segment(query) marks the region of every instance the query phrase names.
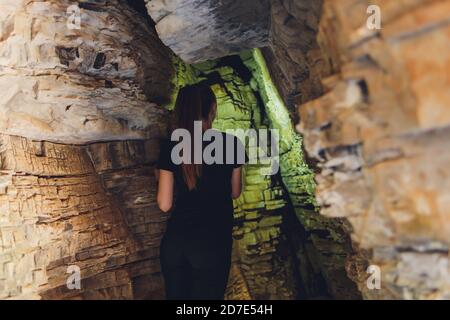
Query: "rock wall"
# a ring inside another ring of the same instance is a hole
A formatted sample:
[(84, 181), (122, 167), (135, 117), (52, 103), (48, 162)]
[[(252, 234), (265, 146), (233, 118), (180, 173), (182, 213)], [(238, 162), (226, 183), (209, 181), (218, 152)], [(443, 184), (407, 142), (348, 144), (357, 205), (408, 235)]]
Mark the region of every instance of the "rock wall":
[[(2, 92), (0, 100), (0, 131), (7, 134), (29, 137), (33, 139), (69, 143), (84, 143), (90, 141), (122, 139), (149, 138), (161, 134), (164, 111), (156, 105), (167, 101), (172, 91), (169, 79), (173, 73), (169, 50), (164, 47), (147, 21), (126, 5), (125, 1), (46, 1), (2, 0), (0, 4), (0, 85)], [(78, 17), (80, 24), (75, 24)]]
[[(449, 115), (445, 106), (449, 103), (447, 71), (450, 63), (448, 51), (450, 1), (438, 1), (323, 1), (322, 13), (317, 16), (314, 1), (274, 1), (272, 9), (273, 31), (272, 48), (265, 53), (271, 62), (271, 71), (284, 97), (291, 106), (297, 104), (298, 129), (304, 136), (304, 143), (309, 156), (316, 162), (317, 199), (322, 215), (334, 219), (343, 219), (344, 230), (351, 235), (353, 250), (348, 251), (347, 273), (357, 284), (364, 298), (371, 299), (449, 299), (450, 286), (448, 200), (448, 159)], [(380, 5), (382, 17), (382, 30), (368, 30), (366, 23), (368, 18), (367, 9), (370, 4)], [(370, 275), (365, 269), (370, 265), (372, 272), (380, 270), (381, 290), (371, 289), (366, 283)], [(305, 34), (315, 34), (317, 40), (305, 48), (293, 42), (296, 37), (300, 38)], [(311, 5), (312, 19), (320, 16), (320, 22), (307, 22), (302, 15)], [(284, 26), (286, 15), (292, 18)], [(288, 68), (296, 65), (301, 68)]]
[(296, 103), (302, 103), (318, 97), (323, 93), (322, 85), (320, 79), (329, 74), (329, 64), (320, 50), (316, 40), (322, 11), (323, 0), (271, 0), (271, 24), (269, 48), (263, 48), (263, 53), (268, 61), (276, 61), (276, 63), (268, 63), (272, 78), (285, 102), (289, 110), (294, 111)]
[[(167, 111), (157, 105), (170, 101), (173, 87), (170, 80), (174, 72), (170, 51), (160, 42), (151, 24), (123, 1), (13, 1), (1, 0), (0, 5), (0, 133), (0, 299), (140, 299), (165, 298), (158, 257), (160, 239), (164, 231), (166, 217), (156, 206), (153, 166), (159, 151), (159, 138), (166, 134)], [(81, 289), (70, 290), (65, 283), (76, 270), (80, 271)], [(80, 28), (68, 28), (73, 12), (80, 17)], [(77, 5), (74, 11), (67, 11), (70, 5)]]
[(242, 50), (260, 47), (267, 45), (269, 29), (269, 0), (254, 0), (250, 1), (228, 0), (215, 1), (203, 0), (146, 0), (148, 11), (156, 24), (156, 29), (162, 41), (187, 63), (194, 63), (219, 58), (234, 53), (238, 53)]
[[(151, 140), (99, 143), (86, 146), (73, 146), (43, 142), (37, 142), (21, 137), (2, 135), (0, 147), (1, 188), (0, 197), (1, 210), (0, 231), (0, 298), (31, 299), (106, 299), (163, 298), (164, 293), (158, 257), (159, 253), (159, 240), (164, 230), (166, 217), (157, 208), (154, 195), (155, 183), (152, 164), (157, 153)], [(66, 284), (73, 266), (80, 268), (81, 290), (70, 290)]]
[(345, 268), (345, 262), (348, 255), (352, 251), (350, 242), (344, 228), (343, 221), (324, 218), (319, 214), (314, 195), (316, 187), (314, 180), (314, 174), (306, 162), (303, 150), (303, 138), (295, 132), (288, 110), (271, 79), (267, 64), (260, 50), (255, 49), (250, 59), (244, 60), (251, 69), (264, 103), (265, 111), (270, 122), (270, 127), (278, 130), (280, 138), (279, 159), (281, 177), (297, 219), (285, 217), (286, 223), (285, 228), (290, 238), (291, 245), (298, 259), (298, 271), (303, 285), (304, 297), (311, 298), (327, 297), (338, 299), (356, 299), (360, 298), (357, 288), (347, 276)]

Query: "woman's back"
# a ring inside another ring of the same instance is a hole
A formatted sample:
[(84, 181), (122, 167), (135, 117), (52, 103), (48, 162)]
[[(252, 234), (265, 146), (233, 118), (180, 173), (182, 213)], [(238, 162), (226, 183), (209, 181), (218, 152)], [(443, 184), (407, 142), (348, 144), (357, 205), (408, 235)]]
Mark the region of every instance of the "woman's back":
[[(158, 168), (173, 172), (175, 184), (177, 191), (177, 196), (174, 209), (172, 213), (172, 220), (189, 220), (193, 221), (197, 220), (205, 222), (213, 220), (222, 223), (231, 222), (233, 217), (233, 209), (231, 193), (231, 177), (233, 169), (242, 165), (242, 160), (239, 164), (238, 152), (243, 152), (243, 146), (236, 137), (222, 132), (222, 155), (223, 163), (202, 164), (202, 173), (195, 188), (190, 191), (183, 178), (182, 165), (175, 164), (171, 156), (173, 147), (178, 143), (168, 140), (163, 143), (161, 149), (161, 154), (158, 164)], [(226, 139), (233, 139), (232, 161), (228, 164), (226, 160), (228, 153)], [(204, 142), (202, 150), (203, 151), (211, 142)]]

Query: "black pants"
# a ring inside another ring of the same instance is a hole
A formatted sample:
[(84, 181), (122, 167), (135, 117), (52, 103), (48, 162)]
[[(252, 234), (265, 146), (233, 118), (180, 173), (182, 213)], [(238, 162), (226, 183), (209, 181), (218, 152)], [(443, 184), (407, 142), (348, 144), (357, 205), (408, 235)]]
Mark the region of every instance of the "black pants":
[(163, 237), (160, 248), (160, 258), (162, 271), (164, 279), (167, 299), (212, 299), (219, 300), (224, 298), (231, 262), (232, 234), (231, 225), (227, 224), (208, 223), (185, 220), (183, 221), (169, 221), (166, 232)]

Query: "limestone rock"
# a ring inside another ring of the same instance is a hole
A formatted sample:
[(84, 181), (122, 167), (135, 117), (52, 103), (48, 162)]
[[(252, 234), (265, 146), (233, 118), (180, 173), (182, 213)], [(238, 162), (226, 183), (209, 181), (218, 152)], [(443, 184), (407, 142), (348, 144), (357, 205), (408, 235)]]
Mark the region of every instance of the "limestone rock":
[[(25, 138), (1, 135), (1, 183), (0, 202), (1, 206), (0, 227), (0, 266), (1, 299), (17, 298), (26, 299), (116, 299), (163, 298), (163, 287), (159, 263), (159, 242), (165, 227), (166, 215), (162, 215), (157, 207), (154, 195), (155, 185), (152, 161), (143, 155), (147, 142), (120, 142), (129, 145), (127, 149), (140, 151), (127, 154), (127, 162), (119, 160), (123, 149), (119, 143), (100, 143), (89, 146), (89, 155), (86, 146), (73, 146), (43, 142), (36, 143)], [(70, 267), (76, 267), (81, 273), (81, 289), (71, 291), (66, 284), (71, 271)], [(91, 157), (99, 161), (91, 162)]]
[(268, 44), (269, 24), (269, 0), (244, 1), (234, 0), (211, 1), (207, 0), (146, 0), (149, 13), (155, 22), (157, 31), (162, 41), (187, 63), (195, 63), (218, 58), (247, 49), (264, 46)]
[[(397, 2), (379, 1), (384, 17), (382, 30), (368, 32), (364, 13), (370, 1), (360, 1), (357, 5), (352, 1), (325, 1), (318, 40), (324, 55), (331, 57), (329, 69), (336, 73), (323, 80), (323, 86), (328, 92), (318, 99), (297, 105), (300, 121), (297, 128), (304, 134), (306, 151), (320, 162), (320, 170), (316, 176), (318, 201), (322, 208), (321, 213), (327, 216), (345, 218), (351, 223), (351, 235), (357, 252), (370, 252), (363, 255), (368, 261), (363, 263), (362, 254), (350, 256), (347, 262), (349, 273), (357, 282), (365, 298), (448, 299), (449, 267), (448, 248), (450, 243), (448, 178), (450, 113), (446, 107), (450, 102), (446, 72), (450, 67), (448, 49), (450, 3), (446, 1), (413, 1), (404, 6), (397, 6)], [(381, 290), (370, 290), (365, 283), (369, 275), (364, 270), (370, 264), (381, 269)]]
[[(0, 130), (5, 133), (27, 137), (38, 140), (46, 140), (70, 143), (79, 143), (102, 140), (147, 138), (162, 134), (165, 130), (162, 126), (165, 112), (156, 105), (168, 99), (171, 93), (170, 77), (173, 73), (170, 53), (161, 43), (150, 25), (122, 1), (41, 1), (14, 1), (0, 2), (0, 86), (2, 93), (0, 100)], [(79, 17), (80, 25), (75, 24)]]
[(272, 76), (289, 109), (293, 110), (296, 103), (302, 103), (322, 95), (322, 86), (319, 80), (329, 72), (327, 63), (318, 48), (316, 37), (318, 31), (323, 0), (271, 0), (271, 17), (270, 48), (264, 49), (263, 52), (267, 60), (277, 62), (269, 64)]

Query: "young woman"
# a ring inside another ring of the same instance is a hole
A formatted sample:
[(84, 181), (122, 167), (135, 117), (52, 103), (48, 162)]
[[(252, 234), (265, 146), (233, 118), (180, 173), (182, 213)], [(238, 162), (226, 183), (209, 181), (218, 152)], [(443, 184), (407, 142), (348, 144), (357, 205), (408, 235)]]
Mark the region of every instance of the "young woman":
[[(179, 142), (165, 141), (162, 145), (157, 168), (159, 172), (157, 200), (160, 209), (165, 212), (172, 210), (160, 248), (160, 258), (167, 299), (223, 299), (231, 263), (233, 212), (232, 199), (239, 197), (241, 190), (241, 167), (243, 163), (238, 162), (238, 152), (243, 152), (244, 148), (237, 138), (220, 132), (223, 138), (223, 156), (226, 160), (226, 139), (231, 137), (234, 141), (233, 163), (215, 164), (196, 164), (192, 161), (183, 160), (182, 164), (176, 165), (171, 156), (172, 148)], [(194, 121), (201, 121), (202, 132), (211, 129), (216, 113), (216, 99), (210, 87), (205, 85), (191, 85), (181, 89), (178, 95), (175, 108), (176, 128), (188, 130), (192, 138), (191, 151), (192, 159), (194, 152), (194, 127)], [(174, 189), (178, 190), (175, 204), (173, 204)], [(202, 151), (209, 143), (202, 142)]]

